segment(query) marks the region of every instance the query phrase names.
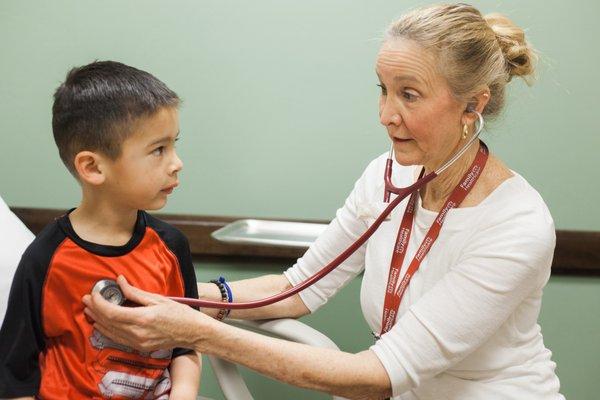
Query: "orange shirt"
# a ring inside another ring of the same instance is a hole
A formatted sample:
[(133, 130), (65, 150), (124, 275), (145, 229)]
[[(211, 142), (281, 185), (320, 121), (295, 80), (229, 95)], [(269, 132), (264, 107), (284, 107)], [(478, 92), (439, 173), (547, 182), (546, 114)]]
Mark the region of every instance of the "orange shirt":
[(140, 210), (131, 240), (125, 246), (104, 246), (84, 241), (73, 230), (67, 215), (61, 217), (44, 229), (26, 251), (17, 270), (11, 290), (7, 315), (0, 334), (0, 397), (37, 396), (43, 399), (99, 399), (168, 398), (170, 383), (168, 368), (171, 358), (190, 352), (183, 349), (168, 349), (147, 353), (142, 353), (116, 343), (96, 331), (84, 314), (81, 299), (100, 279), (114, 279), (122, 273), (132, 285), (147, 291), (168, 296), (197, 297), (196, 281), (187, 240), (178, 230)]

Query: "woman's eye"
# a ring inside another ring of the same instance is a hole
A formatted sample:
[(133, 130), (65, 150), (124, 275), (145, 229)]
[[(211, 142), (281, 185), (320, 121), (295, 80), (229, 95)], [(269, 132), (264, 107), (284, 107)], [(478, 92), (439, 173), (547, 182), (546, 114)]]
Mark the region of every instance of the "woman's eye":
[(409, 91), (408, 91), (404, 91), (403, 90), (402, 95), (406, 100), (411, 101), (415, 101), (417, 98), (419, 96), (414, 93)]
[(377, 84), (377, 85), (381, 90), (381, 95), (387, 95), (387, 89), (381, 84)]
[(163, 146), (161, 146), (153, 150), (152, 154), (156, 156), (159, 156), (163, 154), (165, 149), (165, 147)]

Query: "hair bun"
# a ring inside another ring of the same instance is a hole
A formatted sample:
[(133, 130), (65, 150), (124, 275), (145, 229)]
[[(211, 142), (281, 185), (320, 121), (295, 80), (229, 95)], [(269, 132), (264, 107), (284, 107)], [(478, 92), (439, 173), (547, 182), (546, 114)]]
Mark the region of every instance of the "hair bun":
[(510, 79), (514, 76), (521, 76), (527, 83), (531, 83), (535, 72), (535, 65), (537, 58), (536, 52), (526, 39), (524, 31), (504, 15), (497, 13), (492, 13), (483, 17), (495, 34), (506, 61), (507, 69)]

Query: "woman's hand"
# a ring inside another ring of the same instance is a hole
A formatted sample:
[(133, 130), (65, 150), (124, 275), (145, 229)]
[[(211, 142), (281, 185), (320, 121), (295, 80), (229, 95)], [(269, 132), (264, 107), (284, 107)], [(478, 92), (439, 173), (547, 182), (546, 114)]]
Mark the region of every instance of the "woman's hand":
[(191, 348), (198, 352), (209, 354), (246, 366), (270, 377), (290, 384), (352, 398), (383, 398), (391, 394), (391, 386), (387, 373), (375, 354), (368, 350), (355, 355), (337, 350), (319, 348), (265, 336), (221, 323), (185, 305), (180, 304), (158, 295), (146, 292), (131, 286), (121, 275), (117, 281), (127, 299), (140, 305), (140, 307), (124, 307), (115, 305), (107, 301), (98, 293), (84, 296), (85, 313), (95, 321), (94, 325), (101, 333), (122, 344), (144, 351), (176, 347)]
[(98, 293), (84, 296), (83, 301), (86, 307), (84, 311), (94, 322), (94, 327), (103, 334), (118, 342), (142, 351), (150, 351), (160, 349), (177, 347), (192, 348), (197, 341), (202, 341), (204, 327), (209, 328), (215, 321), (210, 318), (186, 305), (180, 304), (160, 295), (149, 293), (131, 286), (123, 276), (119, 276), (117, 281), (125, 297), (129, 300), (140, 305), (139, 307), (128, 307), (118, 306), (107, 301)]

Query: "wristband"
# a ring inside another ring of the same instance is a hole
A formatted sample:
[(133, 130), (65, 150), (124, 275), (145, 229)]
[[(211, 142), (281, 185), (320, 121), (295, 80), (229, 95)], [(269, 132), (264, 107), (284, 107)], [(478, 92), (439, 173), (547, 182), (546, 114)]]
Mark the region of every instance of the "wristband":
[[(221, 294), (221, 302), (232, 302), (232, 295), (231, 290), (229, 286), (226, 282), (224, 277), (219, 277), (219, 280), (211, 280), (210, 282), (216, 284)], [(223, 308), (224, 309), (219, 309), (217, 316), (215, 318), (220, 321), (229, 315), (230, 311), (231, 310)]]
[[(232, 291), (229, 285), (226, 281), (224, 277), (220, 276), (222, 277), (219, 277), (219, 281), (225, 288), (226, 289), (228, 302), (231, 303), (233, 302), (233, 296)], [(229, 308), (228, 311), (230, 311)]]

